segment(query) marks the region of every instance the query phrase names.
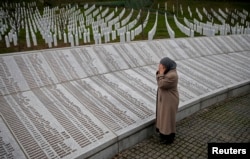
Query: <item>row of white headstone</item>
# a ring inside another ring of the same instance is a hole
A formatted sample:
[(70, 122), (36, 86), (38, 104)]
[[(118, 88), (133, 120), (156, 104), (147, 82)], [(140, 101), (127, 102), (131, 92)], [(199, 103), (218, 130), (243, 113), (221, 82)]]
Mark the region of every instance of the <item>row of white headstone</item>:
[[(45, 41), (48, 45), (48, 47), (52, 47), (52, 45), (57, 46), (57, 38), (62, 39), (62, 32), (59, 28), (60, 18), (55, 18), (55, 12), (58, 11), (58, 7), (50, 9), (49, 7), (44, 8), (43, 16), (39, 13), (37, 7), (34, 12), (28, 8), (27, 12), (24, 12), (24, 23), (22, 20), (22, 24), (25, 25), (26, 37), (26, 41), (27, 47), (31, 47), (31, 42), (30, 33), (32, 38), (33, 44), (35, 46), (37, 45), (37, 41), (36, 36), (38, 30)], [(130, 20), (134, 10), (131, 10), (130, 14), (124, 19), (121, 22), (119, 21), (125, 12), (125, 7), (117, 19), (113, 20), (114, 12), (105, 17), (105, 21), (109, 23), (109, 27), (106, 27), (106, 25), (101, 25), (100, 32), (93, 24), (92, 26), (93, 34), (93, 38), (96, 44), (102, 43), (100, 38), (104, 36), (105, 43), (110, 41), (110, 33), (112, 33), (112, 40), (116, 40), (116, 36), (121, 36), (120, 39), (121, 42), (129, 41), (133, 40), (135, 36), (139, 35), (145, 27), (146, 27), (149, 15), (149, 11), (146, 18), (143, 23), (139, 25), (135, 29), (131, 30), (137, 23), (140, 18), (140, 11), (136, 18), (127, 25), (126, 25)], [(70, 6), (66, 6), (66, 11), (63, 13), (61, 9), (60, 12), (61, 13), (67, 14), (60, 17), (68, 17), (68, 23), (66, 27), (64, 22), (62, 25), (68, 30), (68, 34), (64, 32), (63, 35), (64, 43), (69, 42), (73, 46), (79, 44), (79, 38), (81, 39), (83, 36), (84, 42), (90, 42), (90, 36), (89, 27), (87, 30), (84, 24), (84, 20), (83, 16), (78, 16), (81, 15), (79, 12), (78, 6), (71, 8)], [(91, 21), (92, 25), (95, 21), (92, 16), (97, 14), (101, 8), (95, 10), (95, 4), (88, 9), (84, 12), (86, 16), (86, 22)], [(7, 47), (10, 47), (10, 43), (13, 37), (5, 37)], [(151, 38), (156, 29), (156, 27), (154, 27), (151, 32)], [(106, 15), (108, 10), (106, 8), (105, 12), (102, 12), (102, 15)], [(78, 20), (81, 25), (77, 28), (76, 24)], [(115, 30), (112, 30), (112, 25), (115, 25)], [(97, 13), (89, 14), (92, 12), (96, 12)], [(87, 8), (86, 4), (83, 8)], [(25, 8), (21, 8), (21, 10), (25, 10)], [(2, 33), (6, 30), (2, 29)], [(120, 24), (124, 25), (122, 28)], [(16, 46), (16, 40), (14, 40), (15, 44)], [(89, 23), (85, 23), (87, 26)], [(97, 27), (99, 29), (99, 23)]]
[(213, 22), (213, 17), (203, 6), (203, 12), (210, 22)]
[[(127, 24), (130, 20), (133, 13), (133, 8), (131, 11), (129, 15), (120, 22), (120, 20), (123, 16), (125, 13), (125, 7), (117, 17), (113, 18), (114, 16), (114, 12), (111, 12), (104, 20), (102, 19), (98, 19), (100, 20), (92, 23), (92, 27), (95, 43), (95, 44), (99, 44), (102, 43), (102, 37), (104, 37), (104, 42), (106, 43), (110, 41), (110, 35), (112, 35), (112, 40), (115, 40), (117, 36), (120, 36), (120, 42), (124, 42), (126, 41), (128, 42), (134, 39), (135, 36), (139, 34), (138, 29), (132, 30), (131, 29), (137, 24), (138, 20), (140, 17), (140, 11), (136, 18), (128, 24)], [(112, 30), (113, 26), (114, 24), (114, 30)], [(108, 27), (107, 25), (108, 23)]]
[(177, 26), (181, 31), (183, 33), (187, 36), (190, 37), (194, 37), (194, 30), (191, 29), (179, 22), (176, 16), (174, 14), (174, 19), (175, 23)]
[(167, 15), (165, 12), (165, 21), (168, 33), (170, 37), (171, 38), (175, 38), (175, 33), (169, 24), (167, 19)]
[(133, 15), (133, 10), (134, 12), (133, 7), (127, 17), (122, 20), (121, 22), (121, 26), (122, 26), (126, 25), (129, 21), (132, 15)]
[[(200, 22), (195, 19), (194, 20), (194, 24), (196, 24), (196, 26), (197, 30), (194, 29), (196, 28), (191, 27), (190, 27), (191, 29), (194, 28), (193, 29), (203, 35), (206, 35), (211, 36), (214, 34), (218, 34), (218, 30), (220, 33), (220, 35), (235, 34), (248, 34), (249, 32), (249, 22), (246, 21), (246, 16), (243, 23), (245, 23), (246, 27), (242, 26), (244, 25), (239, 25), (239, 23), (236, 23), (235, 26), (231, 26), (228, 24), (227, 23), (217, 24), (210, 22), (204, 23)], [(226, 13), (219, 9), (220, 14), (222, 14), (224, 18), (227, 18), (229, 13), (226, 8)], [(226, 21), (220, 16), (221, 22), (222, 22)], [(243, 12), (247, 15), (249, 14), (245, 11)], [(191, 24), (187, 26), (193, 26)], [(205, 34), (204, 32), (205, 30)], [(199, 28), (201, 29), (198, 29)], [(211, 31), (212, 30), (214, 31)]]
[[(112, 26), (108, 26), (107, 28), (101, 28), (101, 32), (103, 32), (103, 34), (100, 34), (98, 30), (98, 26), (96, 32), (94, 32), (94, 36), (95, 44), (100, 44), (101, 42), (102, 44), (101, 39), (104, 34), (104, 42), (106, 43), (110, 41), (110, 33), (112, 36), (112, 40), (115, 40), (117, 37), (118, 35), (120, 38), (120, 42), (122, 43), (127, 42), (131, 42), (129, 41), (134, 40), (135, 36), (139, 35), (140, 34), (142, 30), (142, 26), (140, 24), (137, 28), (133, 29), (136, 25), (140, 16), (141, 11), (140, 11), (135, 19), (128, 24), (126, 24), (122, 27), (120, 27), (120, 23), (118, 20), (118, 22), (114, 24), (115, 28), (116, 29), (112, 30)], [(147, 16), (144, 22), (144, 28), (143, 26), (144, 29), (146, 25), (145, 21), (147, 21), (148, 20), (149, 12), (148, 12)]]
[(196, 13), (197, 13), (200, 20), (201, 22), (203, 19), (203, 17), (198, 8), (196, 8)]
[(212, 13), (215, 18), (216, 16), (217, 21), (218, 20), (223, 24), (225, 24), (226, 20), (221, 16), (219, 15), (221, 14), (219, 14), (214, 10), (211, 8), (211, 13)]
[[(102, 37), (104, 36), (104, 39), (105, 43), (109, 42), (110, 40), (110, 35), (112, 32), (112, 40), (116, 40), (116, 36), (120, 36), (122, 34), (121, 38), (120, 38), (122, 43), (123, 42), (125, 38), (123, 38), (125, 33), (126, 33), (127, 40), (125, 41), (131, 41), (129, 40), (134, 39), (134, 31), (131, 31), (131, 38), (127, 36), (130, 35), (130, 33), (128, 33), (129, 30), (136, 25), (137, 21), (138, 17), (139, 19), (140, 14), (138, 14), (137, 19), (136, 19), (131, 22), (126, 26), (124, 26), (121, 29), (119, 19), (121, 19), (125, 12), (125, 7), (121, 13), (120, 13), (118, 17), (114, 18), (113, 19), (114, 13), (115, 12), (111, 12), (106, 18), (105, 16), (105, 20), (101, 19), (97, 20), (99, 21), (94, 21), (92, 22), (93, 38), (95, 40), (95, 44), (100, 44), (101, 42)], [(124, 21), (122, 21), (123, 25), (125, 25), (128, 21), (132, 15), (133, 11), (132, 9), (132, 11), (127, 18), (126, 17)], [(115, 25), (115, 30), (112, 30), (112, 25)], [(91, 10), (95, 9), (93, 8), (95, 7), (91, 7)], [(110, 26), (107, 26), (107, 22), (108, 24)], [(107, 14), (103, 14), (101, 15), (105, 15)], [(117, 8), (116, 11), (117, 13)], [(105, 12), (107, 11), (106, 9)], [(87, 16), (88, 18), (88, 15)]]
[[(53, 24), (51, 25), (51, 20), (50, 22), (51, 15), (50, 15), (47, 17), (46, 13), (45, 13), (42, 18), (39, 12), (34, 12), (34, 17), (28, 9), (27, 12), (24, 12), (25, 16), (24, 14), (25, 20), (24, 18), (25, 23), (26, 39), (27, 47), (30, 47), (31, 45), (30, 34), (31, 34), (33, 42), (33, 43), (36, 47), (37, 43), (36, 36), (35, 34), (37, 31), (36, 27), (38, 29), (42, 35), (43, 38), (50, 48), (51, 46), (52, 48), (52, 42), (54, 42), (54, 46), (57, 46), (57, 28), (56, 26), (54, 30), (53, 28)], [(64, 43), (65, 42), (66, 44), (67, 40), (65, 39), (69, 39), (72, 47), (73, 42), (71, 33), (69, 33), (67, 38), (65, 38), (66, 37), (64, 33)], [(85, 33), (83, 34), (84, 38), (84, 42), (90, 42), (89, 31), (88, 29), (88, 33)], [(9, 43), (12, 41), (12, 37), (5, 37), (6, 45), (8, 47), (10, 47)], [(61, 41), (62, 37), (61, 34), (60, 29), (58, 29), (59, 38)], [(76, 45), (78, 44), (78, 40), (76, 37)], [(55, 31), (54, 32), (54, 34), (51, 33), (51, 30)], [(16, 35), (16, 33), (12, 35), (14, 35), (14, 39), (15, 39)], [(34, 34), (33, 27), (35, 31), (36, 32)], [(9, 32), (11, 33), (14, 31), (12, 30)], [(14, 45), (16, 45), (15, 40), (14, 41)], [(80, 37), (82, 37), (81, 35), (80, 33)], [(51, 12), (48, 13), (51, 14)], [(67, 29), (70, 30), (70, 28)], [(75, 36), (78, 37), (78, 35)], [(53, 23), (53, 19), (52, 22)]]
[[(149, 13), (143, 23), (134, 28), (137, 25), (140, 18), (140, 12), (134, 20), (131, 20), (133, 9), (130, 12), (127, 17), (121, 20), (125, 12), (125, 7), (117, 17), (114, 17), (117, 8), (108, 15), (109, 8), (103, 9), (94, 5), (88, 8), (88, 5), (84, 5), (84, 12), (85, 16), (83, 15), (77, 5), (72, 8), (70, 5), (65, 8), (60, 9), (57, 7), (51, 9), (47, 7), (45, 9), (42, 16), (37, 9), (21, 7), (22, 12), (24, 10), (22, 17), (26, 18), (22, 21), (22, 25), (25, 26), (27, 47), (31, 47), (31, 38), (35, 47), (37, 43), (36, 35), (38, 30), (49, 47), (57, 46), (57, 39), (62, 40), (62, 35), (65, 44), (70, 42), (71, 46), (79, 45), (79, 40), (83, 39), (84, 43), (90, 43), (90, 27), (92, 27), (93, 37), (95, 44), (100, 44), (103, 37), (105, 44), (111, 40), (109, 39), (115, 40), (120, 35), (120, 42), (128, 42), (134, 39), (134, 37), (140, 34), (147, 24)], [(247, 29), (241, 26), (237, 25), (235, 27), (231, 27), (226, 24), (220, 25), (200, 22), (194, 18), (194, 24), (185, 18), (183, 19), (186, 26), (179, 22), (175, 15), (174, 20), (179, 29), (185, 34), (190, 37), (194, 37), (194, 31), (198, 32), (203, 35), (210, 36), (214, 36), (219, 30), (221, 35), (226, 35), (231, 30), (231, 34), (245, 33), (249, 33), (249, 28)], [(14, 42), (15, 46), (16, 44), (17, 35), (12, 29), (7, 37), (5, 35), (6, 46), (10, 48), (10, 42)], [(158, 14), (157, 12), (154, 26), (148, 33), (148, 39), (152, 40), (155, 34), (157, 28)], [(227, 17), (227, 10), (226, 13), (219, 9), (219, 13), (224, 15), (222, 17), (213, 10), (213, 16), (216, 16), (221, 22), (225, 22), (223, 18)], [(167, 18), (165, 14), (166, 27), (171, 38), (175, 37), (174, 31), (171, 28), (167, 21)], [(3, 22), (5, 19), (0, 22), (0, 30), (3, 34), (8, 29), (7, 22)], [(246, 19), (248, 12), (244, 9), (243, 12), (239, 12), (233, 16), (240, 16), (242, 19)], [(200, 19), (202, 19), (202, 15), (197, 8), (196, 11)], [(203, 7), (203, 12), (209, 17), (208, 13)], [(192, 17), (192, 12), (188, 6), (188, 11)], [(61, 11), (59, 15), (56, 14), (57, 11)], [(35, 2), (33, 4), (28, 6), (35, 6)], [(1, 35), (0, 40), (2, 40)], [(67, 29), (67, 32), (64, 30)]]
[(158, 18), (158, 12), (157, 10), (156, 15), (155, 22), (152, 29), (148, 32), (148, 40), (152, 40), (155, 34), (157, 28)]
[(95, 4), (91, 6), (91, 7), (84, 11), (85, 16), (89, 15), (95, 8)]
[(188, 7), (189, 16), (192, 17), (193, 14), (189, 6)]
[[(232, 16), (231, 20), (230, 20), (233, 25), (235, 21), (238, 21), (238, 17), (241, 17), (240, 21), (242, 25), (248, 26), (249, 24), (250, 23), (246, 21), (248, 15), (248, 11), (244, 10), (244, 8), (242, 12), (241, 12), (235, 9), (235, 11), (234, 12), (230, 12), (226, 7), (225, 12), (221, 9), (220, 8), (218, 9), (219, 15), (215, 10), (211, 9), (212, 15), (209, 15), (208, 11), (203, 7), (203, 11), (204, 13), (210, 21), (213, 21), (212, 17), (214, 16), (217, 19), (223, 24), (224, 24), (229, 15), (233, 15)], [(200, 13), (197, 7), (195, 10), (198, 15), (198, 16), (201, 22), (203, 19), (203, 17), (201, 11)], [(191, 19), (193, 14), (189, 6), (188, 7), (189, 17), (190, 15)], [(182, 10), (182, 7), (179, 8)]]
[[(120, 14), (116, 17), (108, 21), (101, 19), (95, 23), (96, 22), (92, 23), (93, 32), (95, 43), (96, 44), (100, 44), (101, 42), (101, 38), (104, 37), (104, 42), (106, 43), (110, 41), (110, 33), (112, 36), (112, 40), (115, 40), (117, 36), (120, 36), (120, 41), (123, 42), (127, 41), (128, 42), (134, 39), (135, 35), (134, 30), (130, 30), (134, 27), (135, 27), (140, 17), (141, 11), (138, 14), (136, 18), (132, 21), (130, 20), (133, 13), (133, 9), (131, 10), (129, 15), (120, 22), (120, 20), (124, 14), (125, 12), (125, 7)], [(112, 30), (113, 26), (114, 24), (114, 30)], [(108, 27), (107, 25), (108, 23)]]
[[(8, 35), (6, 35), (4, 36), (5, 42), (7, 48), (10, 47), (10, 43), (13, 42), (14, 46), (17, 46), (17, 33), (16, 32), (12, 33), (14, 32), (9, 32)], [(2, 36), (0, 36), (0, 40), (2, 40)]]
[[(211, 10), (213, 14), (211, 16), (203, 6), (203, 12), (207, 17), (207, 18), (211, 21), (206, 23), (200, 22), (203, 20), (203, 16), (201, 12), (196, 7), (196, 12), (200, 20), (200, 21), (194, 18), (193, 22), (184, 17), (184, 21), (185, 25), (179, 22), (177, 18), (176, 17), (174, 18), (175, 22), (178, 27), (184, 34), (188, 36), (193, 37), (193, 33), (194, 31), (206, 36), (213, 36), (216, 34), (220, 33), (220, 35), (235, 34), (249, 34), (249, 23), (246, 19), (248, 15), (247, 11), (243, 9), (242, 13), (241, 11), (235, 10), (236, 11), (230, 13), (228, 9), (226, 7), (226, 14), (222, 9), (218, 9), (219, 14), (217, 13), (212, 9)], [(231, 14), (233, 18), (231, 18), (231, 23), (234, 24), (234, 19), (238, 20), (239, 15), (241, 18), (241, 24), (244, 24), (248, 27), (240, 26), (238, 23), (234, 26), (229, 26), (231, 25), (225, 23), (225, 19), (229, 18), (228, 17), (228, 14)], [(165, 13), (165, 18), (167, 30), (170, 37), (170, 38), (174, 38), (175, 33), (173, 31), (168, 23), (166, 14)], [(213, 16), (219, 20), (222, 24), (214, 24), (213, 21)], [(188, 5), (188, 13), (191, 18), (193, 14), (189, 6)], [(181, 4), (180, 6), (180, 10), (183, 16), (183, 12)], [(167, 2), (165, 2), (165, 10), (167, 10)], [(173, 12), (175, 12), (174, 8), (174, 4), (173, 7)]]
[[(30, 30), (33, 40), (34, 45), (37, 45), (36, 38), (32, 28), (32, 26), (33, 25), (35, 31), (37, 26), (38, 27), (40, 31), (41, 32), (44, 39), (45, 39), (46, 43), (48, 43), (49, 47), (51, 47), (52, 36), (50, 31), (51, 29), (51, 27), (45, 28), (42, 26), (42, 30), (39, 24), (42, 24), (47, 25), (47, 23), (43, 21), (44, 22), (38, 22), (38, 20), (37, 19), (33, 20), (33, 18), (32, 16), (28, 17), (28, 21), (26, 16), (25, 18), (26, 24), (25, 22), (26, 37), (27, 47), (30, 47), (31, 45), (30, 41), (29, 30)], [(55, 41), (55, 47), (57, 44), (57, 40), (56, 42), (55, 33), (53, 37), (54, 40), (55, 38), (54, 43)], [(40, 17), (36, 15), (38, 14), (35, 14), (35, 17), (36, 17)], [(35, 24), (37, 24), (38, 25), (34, 25), (34, 22), (35, 21), (36, 23)], [(30, 21), (32, 21), (33, 22), (32, 25)], [(7, 40), (6, 43), (8, 43)], [(9, 45), (6, 46), (9, 47)], [(28, 23), (26, 22), (29, 21)], [(32, 20), (30, 20), (31, 18)], [(29, 24), (29, 28), (28, 26)]]
[(192, 30), (194, 30), (196, 32), (200, 33), (201, 35), (210, 36), (214, 36), (216, 32), (215, 29), (216, 28), (212, 25), (200, 22), (198, 20), (194, 19), (195, 22), (193, 23), (189, 21), (185, 16), (184, 18), (184, 22), (186, 26)]
[[(249, 22), (245, 21), (247, 16), (243, 16), (248, 14), (248, 13), (245, 9), (244, 11), (244, 15), (243, 15), (241, 13), (241, 17), (244, 17), (244, 23), (248, 26), (246, 27), (237, 24), (234, 26), (229, 26), (231, 25), (225, 23), (225, 19), (223, 19), (228, 17), (227, 13), (229, 14), (229, 12), (226, 13), (219, 9), (219, 13), (223, 15), (224, 16), (220, 16), (219, 14), (212, 10), (213, 12), (213, 16), (214, 16), (223, 24), (216, 24), (212, 22), (203, 23), (194, 18), (193, 22), (184, 17), (184, 21), (185, 25), (184, 25), (178, 21), (178, 20), (175, 15), (174, 18), (176, 24), (181, 31), (186, 35), (192, 37), (195, 35), (193, 33), (194, 31), (206, 36), (213, 36), (216, 34), (220, 33), (220, 35), (235, 34), (249, 34), (249, 30), (250, 30), (249, 26)], [(167, 24), (167, 20), (165, 17), (166, 24), (170, 38), (174, 34), (170, 27)], [(208, 16), (208, 19), (212, 19), (213, 22), (213, 19), (209, 15), (205, 8), (203, 8), (203, 12)], [(196, 13), (197, 13), (200, 19), (202, 19), (203, 18), (201, 13), (200, 13), (198, 9), (196, 9)], [(188, 10), (190, 14), (190, 16), (192, 16), (192, 12), (188, 6)], [(240, 13), (242, 12), (238, 12), (238, 14)]]

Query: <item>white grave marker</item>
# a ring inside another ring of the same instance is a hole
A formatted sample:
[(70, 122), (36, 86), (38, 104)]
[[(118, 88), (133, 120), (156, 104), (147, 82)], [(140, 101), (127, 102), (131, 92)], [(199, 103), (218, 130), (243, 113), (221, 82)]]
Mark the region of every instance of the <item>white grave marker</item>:
[(6, 47), (9, 48), (10, 46), (10, 44), (9, 39), (7, 35), (5, 35), (5, 37)]

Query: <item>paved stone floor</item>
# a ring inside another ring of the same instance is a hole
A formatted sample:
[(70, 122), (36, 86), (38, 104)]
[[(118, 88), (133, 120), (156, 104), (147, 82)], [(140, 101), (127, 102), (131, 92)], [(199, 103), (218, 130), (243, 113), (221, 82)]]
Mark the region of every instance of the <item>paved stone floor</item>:
[(237, 143), (250, 142), (250, 92), (249, 94), (232, 99), (229, 99), (219, 104), (214, 105), (200, 111), (178, 122), (177, 123), (177, 128), (176, 139), (174, 143), (170, 145), (164, 145), (160, 144), (157, 135), (154, 135), (151, 137), (120, 153), (113, 157), (113, 159), (168, 159), (172, 158), (176, 159), (179, 158), (184, 159), (186, 158), (203, 159), (207, 158), (207, 143), (212, 142), (218, 142), (223, 143), (228, 142), (230, 143), (235, 142)]

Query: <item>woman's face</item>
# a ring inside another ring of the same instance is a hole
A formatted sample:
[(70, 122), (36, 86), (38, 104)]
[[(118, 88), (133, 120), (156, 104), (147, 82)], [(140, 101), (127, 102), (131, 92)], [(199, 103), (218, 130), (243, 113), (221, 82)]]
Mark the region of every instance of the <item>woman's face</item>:
[(158, 66), (158, 70), (161, 71), (165, 71), (166, 67), (160, 63)]
[(159, 63), (158, 68), (161, 69), (159, 68), (164, 68), (164, 65), (160, 64), (162, 63)]

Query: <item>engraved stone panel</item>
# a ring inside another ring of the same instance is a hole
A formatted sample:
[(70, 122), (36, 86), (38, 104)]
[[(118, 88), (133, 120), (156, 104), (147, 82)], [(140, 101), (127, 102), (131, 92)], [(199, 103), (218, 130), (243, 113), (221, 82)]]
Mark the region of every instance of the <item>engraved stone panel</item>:
[(232, 36), (188, 38), (172, 39), (110, 44), (34, 51), (32, 52), (0, 55), (0, 155), (5, 157), (20, 158), (57, 158), (68, 159), (80, 157), (84, 158), (89, 157), (99, 152), (114, 146), (112, 149), (119, 151), (118, 142), (153, 123), (155, 116), (155, 103), (157, 87), (155, 74), (161, 58), (167, 56), (176, 61), (179, 78), (178, 88), (180, 96), (180, 105), (206, 95), (234, 84), (250, 80), (250, 35), (233, 35)]

